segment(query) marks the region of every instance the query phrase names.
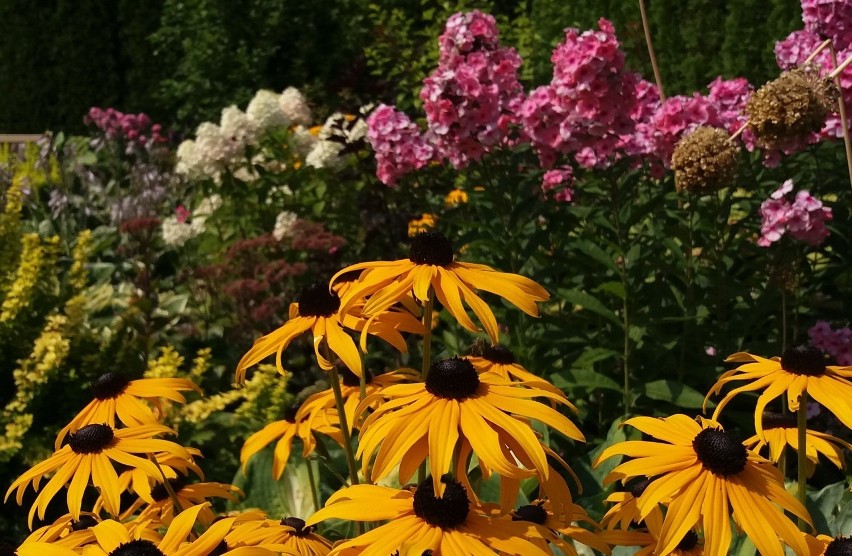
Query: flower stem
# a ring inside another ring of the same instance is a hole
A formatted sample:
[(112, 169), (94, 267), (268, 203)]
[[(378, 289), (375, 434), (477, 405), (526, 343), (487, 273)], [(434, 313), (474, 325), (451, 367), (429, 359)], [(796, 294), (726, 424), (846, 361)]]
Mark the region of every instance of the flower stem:
[[(799, 400), (799, 408), (797, 412), (797, 431), (798, 435), (797, 458), (798, 465), (797, 484), (797, 498), (804, 506), (806, 502), (807, 487), (806, 483), (807, 457), (806, 419), (808, 396), (807, 391), (804, 391)], [(797, 524), (801, 530), (805, 531), (805, 522), (800, 517)]]
[[(175, 509), (175, 515), (181, 513), (184, 509), (178, 498), (172, 485), (166, 476), (161, 466), (153, 453), (148, 453), (147, 455), (149, 460), (153, 463), (159, 472), (163, 481), (162, 483)], [(190, 538), (201, 534), (195, 531), (190, 531)], [(194, 527), (198, 527), (201, 525), (196, 523)]]
[[(427, 378), (431, 365), (431, 348), (432, 326), (432, 316), (434, 304), (434, 289), (430, 286), (424, 307), (424, 311), (422, 321), (424, 328), (424, 333), (422, 351), (421, 378), (424, 382)], [(418, 469), (418, 483), (422, 482), (425, 478), (426, 474), (426, 463), (424, 459)]]
[(645, 0), (639, 0), (640, 13), (643, 26), (644, 34), (650, 61), (661, 101), (666, 101), (666, 96), (663, 87), (660, 70), (656, 58), (654, 48), (652, 42), (649, 23), (646, 11)]
[(344, 442), (344, 450), (346, 454), (347, 465), (349, 470), (351, 485), (359, 485), (358, 470), (354, 455), (348, 421), (345, 413), (344, 402), (340, 386), (340, 379), (335, 365), (331, 370), (331, 382), (339, 417), (339, 421)]
[(313, 466), (314, 462), (310, 457), (306, 461), (312, 501), (314, 506), (314, 512), (318, 511), (321, 507), (319, 499), (318, 486)]
[(430, 287), (427, 299), (424, 308), (424, 313), (422, 319), (424, 330), (422, 353), (421, 377), (425, 382), (431, 365), (431, 347), (432, 325), (432, 316), (434, 304), (434, 292), (432, 287)]
[(781, 334), (782, 354), (787, 348), (787, 317), (786, 288), (782, 286), (781, 291)]
[[(845, 103), (842, 93), (843, 90), (841, 84), (839, 74), (834, 78), (838, 89), (841, 93), (838, 100), (838, 108), (842, 126), (847, 166), (850, 182), (850, 186), (852, 186), (852, 139), (850, 139), (849, 125)], [(829, 44), (833, 66), (838, 67), (836, 52), (833, 44)]]

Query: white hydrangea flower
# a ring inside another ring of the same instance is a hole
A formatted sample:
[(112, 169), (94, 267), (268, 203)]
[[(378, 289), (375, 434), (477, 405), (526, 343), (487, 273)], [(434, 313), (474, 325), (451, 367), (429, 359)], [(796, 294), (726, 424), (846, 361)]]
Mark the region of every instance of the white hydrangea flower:
[(205, 227), (203, 218), (195, 219), (191, 221), (179, 222), (176, 216), (172, 216), (163, 220), (161, 229), (164, 243), (169, 246), (176, 247), (181, 247), (189, 240), (203, 233)]
[(368, 130), (368, 126), (366, 122), (363, 118), (358, 118), (353, 124), (346, 134), (347, 143), (354, 143), (362, 139), (366, 136)]
[(275, 126), (285, 126), (289, 125), (289, 121), (279, 105), (279, 95), (271, 90), (257, 90), (257, 92), (249, 104), (246, 111), (248, 118), (254, 122), (258, 127), (260, 131)]
[(199, 158), (195, 140), (185, 140), (178, 146), (176, 154), (177, 160), (175, 171), (179, 174), (185, 175), (189, 177), (194, 177), (198, 175)]
[(310, 109), (306, 98), (299, 90), (293, 87), (289, 87), (283, 91), (279, 97), (279, 105), (282, 112), (291, 124), (295, 124), (306, 125), (310, 124), (312, 118)]
[(318, 141), (306, 157), (305, 162), (307, 165), (315, 168), (329, 168), (334, 169), (340, 167), (343, 161), (339, 155), (344, 146), (339, 143), (330, 141)]
[(288, 211), (284, 211), (277, 216), (273, 232), (273, 235), (276, 240), (280, 241), (286, 237), (291, 237), (293, 233), (298, 217), (295, 213)]
[(197, 168), (200, 174), (218, 180), (224, 168), (224, 162), (230, 151), (229, 146), (222, 134), (219, 126), (211, 122), (204, 122), (197, 127), (196, 134), (196, 154), (198, 158)]
[(307, 128), (300, 125), (294, 129), (290, 137), (290, 144), (292, 149), (300, 156), (304, 157), (312, 150), (318, 141), (318, 138)]
[(341, 134), (339, 128), (346, 120), (346, 116), (340, 112), (335, 112), (326, 119), (318, 135), (319, 140), (326, 140), (335, 135), (340, 136)]
[(275, 186), (270, 189), (267, 195), (265, 202), (266, 205), (272, 205), (278, 202), (276, 198), (283, 197), (288, 197), (293, 195), (293, 191), (289, 186), (285, 185), (281, 186)]
[(241, 110), (234, 104), (222, 110), (220, 125), (222, 135), (243, 143), (251, 145), (256, 143), (258, 134), (257, 124), (248, 117), (246, 113)]
[(221, 196), (217, 194), (204, 198), (192, 214), (193, 216), (193, 222), (200, 219), (202, 220), (211, 215), (222, 205), (222, 200)]

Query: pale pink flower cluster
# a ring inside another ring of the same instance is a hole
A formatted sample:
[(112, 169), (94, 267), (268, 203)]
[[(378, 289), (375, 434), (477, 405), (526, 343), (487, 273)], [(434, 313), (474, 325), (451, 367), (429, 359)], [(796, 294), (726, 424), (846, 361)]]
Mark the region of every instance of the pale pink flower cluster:
[(831, 38), (836, 48), (844, 49), (852, 45), (852, 0), (801, 0), (802, 14), (802, 19), (805, 25), (805, 30), (824, 39)]
[(499, 46), (496, 24), (492, 16), (475, 11), (452, 16), (439, 40), (441, 47), (441, 55), (438, 67), (425, 80), (419, 97), (423, 100), (429, 129), (439, 156), (447, 159), (457, 168), (466, 166), (469, 162), (477, 160), (506, 137), (515, 108), (523, 100), (523, 89), (518, 80), (517, 72), (522, 61), (514, 49)]
[(848, 326), (843, 328), (833, 329), (827, 321), (819, 321), (807, 331), (813, 346), (821, 349), (834, 358), (838, 365), (847, 366), (852, 364), (852, 330)]
[(561, 202), (568, 203), (572, 201), (574, 194), (574, 190), (570, 187), (574, 182), (573, 169), (568, 166), (565, 166), (547, 171), (544, 175), (541, 189), (545, 196), (551, 197), (557, 202)]
[(760, 212), (762, 217), (761, 236), (758, 241), (759, 246), (767, 247), (781, 239), (784, 234), (788, 232), (795, 239), (814, 246), (820, 244), (830, 234), (824, 222), (832, 219), (832, 209), (823, 206), (822, 202), (805, 190), (799, 190), (791, 201), (791, 194), (793, 190), (792, 180), (787, 180), (765, 201), (761, 205)]
[(637, 102), (634, 93), (639, 77), (624, 69), (624, 56), (611, 23), (603, 18), (598, 21), (599, 29), (582, 32), (572, 28), (566, 29), (565, 40), (556, 47), (551, 58), (554, 68), (551, 84), (533, 90), (521, 108), (520, 117), (525, 132), (538, 151), (545, 167), (553, 162), (556, 153), (574, 154), (577, 162), (586, 167), (604, 166), (613, 158), (622, 136), (632, 133), (635, 124), (631, 116)]
[(367, 119), (367, 139), (374, 150), (377, 162), (377, 176), (382, 183), (391, 186), (395, 185), (399, 177), (414, 170), (421, 168), (433, 160), (435, 154), (433, 146), (424, 138), (416, 124), (412, 122), (407, 115), (391, 106), (382, 104), (373, 111)]

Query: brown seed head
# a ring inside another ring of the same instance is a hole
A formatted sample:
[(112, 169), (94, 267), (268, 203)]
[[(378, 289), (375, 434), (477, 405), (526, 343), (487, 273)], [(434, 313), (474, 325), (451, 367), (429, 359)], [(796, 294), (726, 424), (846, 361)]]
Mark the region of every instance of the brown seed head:
[(699, 194), (711, 193), (730, 185), (735, 177), (739, 147), (733, 142), (728, 140), (728, 133), (721, 129), (702, 126), (680, 140), (675, 149), (672, 158), (672, 168), (675, 172), (675, 182), (678, 191), (688, 191)]

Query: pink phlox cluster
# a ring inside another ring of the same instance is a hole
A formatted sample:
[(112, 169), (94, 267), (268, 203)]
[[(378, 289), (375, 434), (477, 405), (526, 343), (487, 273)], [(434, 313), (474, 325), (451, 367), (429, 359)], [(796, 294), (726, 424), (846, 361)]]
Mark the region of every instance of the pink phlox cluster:
[(496, 24), (492, 16), (475, 11), (452, 16), (440, 38), (441, 54), (439, 65), (425, 80), (419, 97), (423, 100), (429, 130), (439, 157), (447, 159), (458, 169), (477, 159), (507, 138), (515, 113), (523, 99), (524, 93), (517, 74), (522, 61), (514, 49), (499, 46)]
[(632, 159), (637, 166), (644, 160), (653, 176), (660, 177), (666, 172), (655, 153), (654, 131), (652, 120), (660, 106), (660, 98), (658, 89), (655, 84), (643, 79), (637, 75), (633, 93), (636, 103), (630, 114), (634, 126), (632, 132), (621, 136), (617, 151)]
[(824, 351), (834, 358), (838, 365), (845, 366), (852, 365), (852, 330), (848, 326), (841, 328), (833, 329), (827, 321), (819, 321), (807, 331), (812, 345)]
[(754, 89), (746, 78), (738, 78), (727, 80), (718, 77), (708, 85), (708, 100), (715, 105), (719, 119), (726, 129), (732, 133), (748, 120), (744, 112), (744, 107)]
[(573, 200), (574, 190), (570, 187), (574, 182), (573, 169), (568, 166), (562, 166), (548, 171), (544, 174), (541, 189), (545, 196), (551, 197), (557, 202), (569, 203)]
[(786, 180), (769, 198), (761, 204), (760, 212), (762, 217), (761, 236), (758, 241), (758, 245), (767, 247), (781, 239), (784, 234), (788, 232), (795, 239), (814, 246), (820, 244), (830, 234), (824, 222), (832, 219), (832, 209), (823, 206), (822, 202), (805, 190), (801, 190), (791, 199), (793, 188), (792, 180)]
[(443, 33), (439, 38), (440, 63), (448, 63), (457, 56), (463, 56), (475, 51), (493, 51), (499, 48), (499, 32), (494, 17), (477, 10), (457, 13), (448, 19)]
[(150, 118), (144, 113), (134, 114), (127, 114), (111, 108), (103, 109), (96, 107), (92, 107), (84, 119), (85, 123), (94, 125), (98, 129), (103, 132), (107, 139), (125, 141), (130, 145), (144, 148), (149, 147), (153, 144), (165, 143), (169, 140), (162, 133), (162, 126), (158, 124), (153, 124)]
[(802, 18), (806, 30), (824, 39), (831, 38), (836, 49), (845, 49), (852, 45), (852, 0), (801, 0)]
[(395, 185), (399, 177), (424, 166), (434, 159), (435, 152), (433, 147), (420, 131), (419, 127), (404, 113), (391, 106), (382, 104), (373, 111), (367, 119), (367, 138), (375, 153), (377, 164), (377, 175), (381, 182), (390, 186)]
[(694, 92), (693, 96), (676, 96), (667, 98), (660, 106), (652, 119), (654, 150), (666, 167), (669, 167), (675, 147), (682, 137), (700, 126), (722, 127), (723, 123), (716, 105), (709, 98)]
[(623, 136), (632, 133), (635, 125), (631, 116), (637, 104), (635, 93), (639, 79), (635, 74), (624, 69), (624, 56), (611, 23), (600, 18), (597, 30), (580, 31), (572, 28), (566, 29), (565, 39), (555, 49), (551, 58), (554, 68), (551, 84), (536, 89), (528, 97), (521, 108), (520, 116), (525, 132), (544, 160), (552, 159), (551, 151), (574, 154), (578, 162), (585, 167), (604, 166), (610, 162)]

